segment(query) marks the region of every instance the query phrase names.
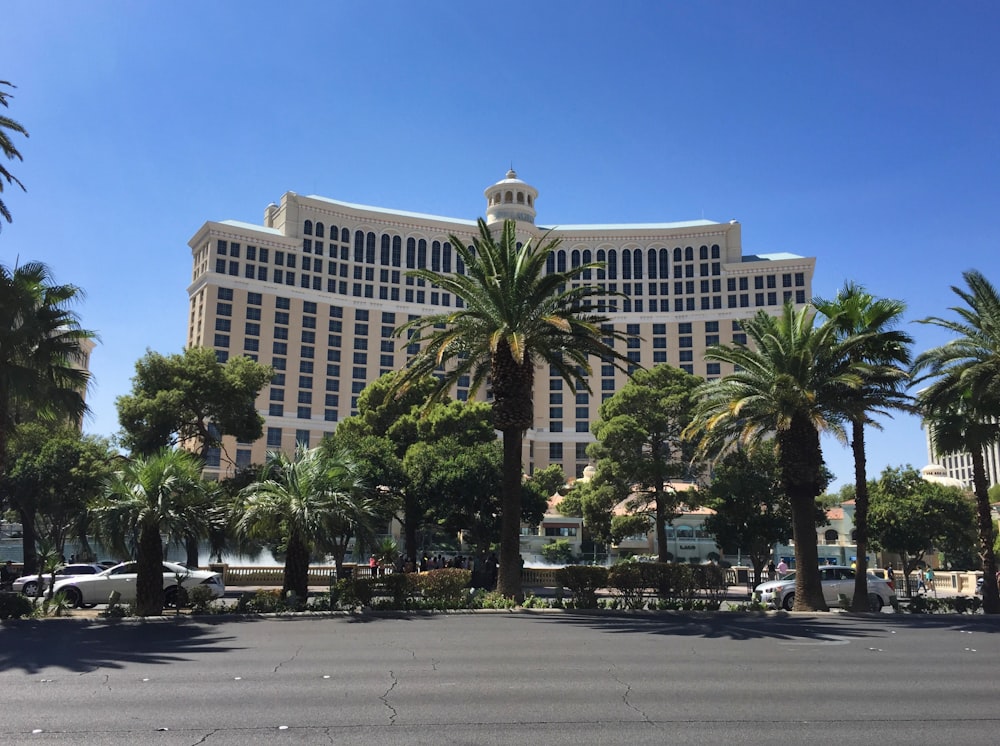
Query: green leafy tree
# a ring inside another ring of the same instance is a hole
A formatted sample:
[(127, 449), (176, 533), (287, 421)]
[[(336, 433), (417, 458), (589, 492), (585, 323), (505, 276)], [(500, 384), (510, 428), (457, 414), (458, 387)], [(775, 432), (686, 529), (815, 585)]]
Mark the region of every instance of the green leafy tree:
[(159, 616), (164, 606), (163, 571), (164, 548), (161, 535), (182, 536), (205, 533), (207, 518), (205, 485), (200, 476), (202, 464), (198, 456), (182, 450), (164, 449), (154, 454), (136, 457), (121, 464), (105, 484), (104, 492), (91, 506), (93, 526), (97, 540), (119, 556), (135, 556), (137, 561), (136, 598), (136, 613), (141, 616)]
[[(257, 395), (273, 376), (273, 370), (246, 357), (234, 357), (221, 364), (213, 350), (205, 348), (187, 348), (182, 354), (164, 355), (150, 351), (136, 363), (136, 374), (132, 380), (132, 393), (117, 398), (116, 405), (123, 432), (122, 443), (135, 454), (147, 455), (175, 445), (194, 446), (205, 463), (212, 450), (221, 447), (223, 436), (230, 435), (243, 442), (250, 442), (261, 438), (263, 421), (255, 406)], [(186, 537), (187, 564), (193, 568), (199, 566), (198, 536)]]
[(692, 444), (682, 439), (682, 432), (689, 423), (695, 402), (694, 393), (702, 380), (677, 368), (663, 364), (648, 370), (637, 371), (626, 385), (600, 406), (600, 418), (591, 425), (597, 443), (590, 445), (588, 453), (597, 460), (597, 470), (608, 483), (616, 484), (619, 489), (618, 500), (626, 501), (631, 512), (651, 515), (656, 533), (659, 561), (667, 562), (666, 526), (674, 517), (679, 504), (691, 499), (686, 490), (678, 492), (670, 483), (676, 480), (694, 481), (698, 473), (692, 464)]
[[(24, 160), (11, 138), (11, 134), (19, 134), (28, 137), (28, 132), (21, 124), (5, 115), (0, 114), (0, 149), (7, 160)], [(4, 164), (0, 162), (0, 194), (4, 189), (4, 183), (18, 185), (24, 192), (25, 187), (17, 178), (13, 176)], [(0, 105), (5, 109), (9, 108), (9, 100), (13, 95), (3, 88), (14, 88), (15, 86), (7, 81), (0, 81)], [(12, 222), (12, 216), (4, 202), (0, 198), (0, 214), (8, 223)]]
[(772, 555), (775, 544), (787, 542), (793, 533), (790, 507), (782, 492), (781, 473), (774, 444), (764, 444), (750, 453), (740, 448), (726, 454), (713, 470), (713, 478), (703, 498), (703, 505), (714, 510), (715, 514), (705, 519), (705, 529), (714, 535), (719, 546), (730, 550), (741, 548), (750, 559), (759, 583), (765, 565)]
[(89, 522), (88, 504), (101, 492), (104, 481), (111, 472), (116, 455), (106, 439), (83, 435), (74, 428), (30, 423), (19, 426), (11, 442), (14, 455), (6, 476), (0, 478), (0, 490), (23, 517), (31, 516), (38, 540), (51, 547), (58, 557), (64, 555), (66, 539), (75, 539), (82, 544), (82, 555), (89, 556), (88, 530)]
[(605, 321), (592, 298), (605, 292), (579, 280), (599, 265), (587, 263), (564, 272), (546, 272), (546, 265), (559, 241), (517, 242), (515, 222), (505, 220), (496, 238), (487, 223), (480, 218), (479, 235), (469, 246), (454, 235), (448, 237), (465, 269), (464, 273), (444, 274), (427, 269), (413, 270), (407, 274), (428, 281), (461, 300), (459, 309), (414, 319), (396, 330), (397, 335), (407, 337), (410, 344), (422, 345), (419, 352), (410, 359), (401, 386), (430, 374), (439, 375), (439, 384), (434, 396), (442, 396), (461, 379), (469, 376), (471, 396), (489, 380), (492, 394), (493, 426), (501, 432), (504, 452), (498, 592), (508, 597), (521, 596), (520, 557), (520, 526), (523, 470), (522, 459), (523, 432), (533, 425), (532, 395), (536, 365), (546, 364), (559, 373), (574, 394), (579, 384), (585, 386), (592, 356), (627, 364), (627, 359), (602, 340), (607, 336), (622, 338), (621, 333), (601, 329)]
[(850, 358), (863, 379), (859, 387), (847, 387), (843, 398), (851, 426), (850, 440), (855, 466), (855, 512), (856, 570), (852, 610), (858, 612), (867, 611), (868, 496), (865, 439), (865, 426), (881, 427), (875, 417), (888, 414), (893, 410), (912, 410), (911, 399), (905, 392), (909, 379), (911, 335), (897, 329), (906, 307), (902, 301), (875, 297), (856, 284), (849, 281), (831, 302), (815, 298), (813, 304), (836, 328), (841, 339), (860, 338), (865, 341), (848, 347)]
[(860, 387), (862, 380), (850, 363), (854, 338), (839, 339), (837, 328), (829, 323), (816, 326), (812, 307), (797, 309), (789, 301), (777, 317), (762, 310), (742, 324), (754, 346), (740, 344), (713, 346), (706, 351), (705, 359), (732, 364), (736, 372), (704, 384), (689, 433), (700, 438), (700, 449), (706, 453), (717, 452), (736, 443), (752, 449), (773, 437), (776, 442), (783, 494), (788, 499), (792, 515), (796, 565), (795, 610), (808, 611), (827, 609), (820, 581), (814, 514), (817, 497), (825, 490), (826, 480), (819, 433), (827, 430), (843, 438), (844, 392)]
[[(945, 329), (958, 335), (949, 342), (920, 354), (914, 362), (915, 383), (930, 383), (918, 393), (918, 406), (927, 423), (935, 451), (941, 454), (967, 452), (972, 462), (980, 557), (986, 578), (996, 578), (997, 565), (994, 544), (996, 533), (991, 511), (983, 449), (1000, 441), (1000, 293), (980, 272), (970, 270), (962, 274), (969, 289), (952, 286), (952, 290), (966, 305), (951, 308), (957, 319), (930, 317), (921, 321)], [(1000, 595), (996, 583), (984, 583), (983, 608), (985, 613), (1000, 614)]]
[(918, 471), (908, 466), (885, 469), (871, 488), (870, 526), (873, 542), (884, 551), (899, 555), (907, 585), (909, 576), (927, 554), (940, 551), (950, 554), (963, 554), (976, 540), (974, 508), (967, 494), (959, 488), (946, 486), (924, 480)]
[[(45, 264), (31, 262), (11, 270), (0, 264), (0, 476), (6, 471), (10, 435), (18, 423), (34, 420), (79, 423), (87, 409), (84, 397), (91, 376), (83, 364), (86, 359), (86, 347), (97, 335), (82, 328), (72, 305), (82, 297), (82, 291), (75, 286), (55, 284)], [(20, 517), (24, 530), (22, 539), (25, 570), (34, 573), (36, 545), (33, 516), (24, 515)]]
[(298, 446), (293, 456), (276, 452), (269, 453), (262, 480), (249, 485), (241, 491), (232, 511), (237, 537), (270, 541), (279, 536), (285, 549), (282, 595), (293, 594), (302, 605), (308, 597), (308, 568), (313, 553), (333, 553), (339, 576), (348, 540), (358, 537), (372, 541), (375, 526), (386, 518), (368, 487), (360, 479), (353, 461), (346, 454), (318, 448), (308, 449)]

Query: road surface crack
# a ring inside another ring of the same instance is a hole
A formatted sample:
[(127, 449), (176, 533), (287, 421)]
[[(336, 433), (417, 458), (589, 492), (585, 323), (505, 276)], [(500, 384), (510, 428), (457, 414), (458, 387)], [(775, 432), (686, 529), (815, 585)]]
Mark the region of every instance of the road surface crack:
[(220, 729), (215, 729), (208, 732), (200, 739), (191, 746), (198, 746), (201, 744), (205, 744), (209, 738), (218, 733)]
[(273, 673), (277, 673), (280, 668), (286, 664), (292, 662), (298, 657), (302, 650), (302, 647), (299, 647), (292, 656), (288, 659), (284, 661), (279, 662), (273, 669)]
[(390, 703), (388, 699), (390, 695), (398, 683), (398, 679), (392, 670), (390, 670), (389, 674), (391, 682), (390, 686), (380, 698), (384, 705), (389, 709), (390, 713), (389, 724), (394, 726), (398, 714), (395, 708)]

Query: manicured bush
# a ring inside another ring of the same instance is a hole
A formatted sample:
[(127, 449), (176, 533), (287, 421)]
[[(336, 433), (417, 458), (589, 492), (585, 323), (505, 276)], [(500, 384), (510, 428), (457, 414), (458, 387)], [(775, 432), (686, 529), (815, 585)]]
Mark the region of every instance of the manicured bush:
[(430, 604), (439, 608), (464, 608), (468, 606), (470, 598), (471, 571), (454, 568), (444, 568), (425, 572), (415, 576), (425, 600)]
[(570, 592), (570, 602), (574, 608), (597, 608), (597, 590), (608, 586), (608, 569), (600, 566), (568, 566), (557, 571), (556, 576), (561, 585)]
[(27, 597), (19, 593), (8, 592), (4, 592), (0, 594), (0, 619), (21, 618), (32, 616), (33, 608), (31, 602)]
[(607, 572), (606, 586), (614, 591), (621, 607), (627, 609), (641, 609), (645, 608), (647, 597), (654, 585), (648, 569), (652, 564), (633, 562), (625, 562), (612, 566)]
[(373, 596), (390, 596), (381, 606), (396, 609), (405, 609), (412, 605), (413, 598), (419, 590), (416, 573), (394, 573), (388, 575), (384, 575), (372, 581)]
[(187, 593), (189, 602), (193, 613), (201, 614), (208, 613), (215, 598), (211, 589), (205, 585), (200, 584), (189, 589)]

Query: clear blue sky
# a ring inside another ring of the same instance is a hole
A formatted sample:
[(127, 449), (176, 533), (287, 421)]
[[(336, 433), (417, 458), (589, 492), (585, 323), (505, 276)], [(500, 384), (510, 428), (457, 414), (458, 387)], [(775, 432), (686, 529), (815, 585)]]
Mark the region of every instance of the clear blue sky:
[[(15, 221), (0, 232), (0, 263), (37, 259), (50, 264), (58, 281), (78, 284), (88, 293), (78, 312), (103, 340), (93, 355), (90, 433), (116, 432), (115, 398), (129, 390), (134, 363), (148, 349), (179, 353), (184, 343), (191, 258), (187, 241), (206, 220), (237, 219), (260, 224), (265, 206), (290, 191), (398, 209), (472, 219), (484, 212), (483, 190), (512, 166), (538, 190), (539, 224), (739, 219), (746, 253), (787, 251), (817, 257), (814, 293), (829, 298), (850, 278), (879, 295), (905, 299), (910, 320), (947, 312), (964, 269), (976, 268), (1000, 285), (995, 217), (1000, 200), (1000, 6), (987, 2), (708, 2), (340, 2), (176, 1), (168, 3), (7, 0), (0, 12), (0, 78), (18, 85), (7, 113), (29, 129), (30, 139), (16, 139), (25, 161), (8, 165), (29, 191), (3, 191)], [(870, 474), (889, 464), (926, 464), (924, 438), (915, 418), (900, 416), (869, 437)], [(839, 484), (852, 480), (849, 450), (829, 441), (824, 452)], [(907, 324), (922, 350), (947, 339), (934, 328)]]

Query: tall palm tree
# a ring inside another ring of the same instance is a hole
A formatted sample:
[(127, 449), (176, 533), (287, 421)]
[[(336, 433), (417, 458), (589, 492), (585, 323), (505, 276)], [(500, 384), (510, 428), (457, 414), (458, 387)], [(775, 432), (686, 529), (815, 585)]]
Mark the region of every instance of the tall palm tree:
[(591, 262), (563, 272), (546, 272), (547, 261), (559, 244), (556, 240), (517, 242), (515, 221), (504, 221), (497, 239), (483, 219), (478, 219), (479, 235), (469, 246), (453, 235), (448, 238), (464, 265), (464, 272), (446, 275), (426, 269), (413, 270), (407, 274), (428, 281), (461, 300), (462, 306), (454, 311), (422, 317), (398, 327), (396, 336), (409, 335), (408, 343), (423, 345), (418, 353), (410, 359), (401, 386), (428, 374), (440, 377), (435, 396), (441, 396), (462, 377), (470, 377), (470, 395), (488, 382), (492, 395), (493, 424), (502, 434), (504, 457), (498, 590), (507, 597), (521, 596), (520, 528), (522, 484), (522, 444), (524, 432), (534, 424), (532, 396), (535, 366), (544, 363), (559, 373), (573, 394), (580, 385), (587, 387), (591, 355), (618, 365), (628, 359), (601, 338), (625, 339), (625, 335), (600, 326), (606, 321), (593, 299), (604, 291), (578, 281), (587, 271), (602, 266)]
[[(13, 429), (19, 422), (35, 419), (57, 420), (64, 418), (78, 422), (87, 410), (84, 397), (90, 376), (84, 365), (86, 343), (97, 337), (93, 332), (83, 329), (71, 305), (82, 297), (82, 290), (72, 285), (53, 284), (49, 270), (44, 264), (32, 262), (12, 269), (0, 265), (0, 474), (5, 473), (8, 454), (8, 442)], [(34, 572), (35, 540), (33, 521), (22, 520), (25, 570)]]
[[(28, 138), (28, 133), (22, 125), (14, 120), (4, 115), (0, 115), (0, 150), (7, 159), (23, 160), (22, 156), (13, 143), (8, 132), (21, 134)], [(8, 184), (15, 184), (25, 190), (24, 185), (8, 171), (4, 165), (0, 162), (0, 194), (4, 188), (4, 181)], [(2, 89), (2, 87), (15, 88), (9, 81), (0, 81), (0, 106), (9, 107), (8, 100), (11, 96), (9, 92)], [(12, 217), (4, 202), (0, 198), (0, 214), (8, 223), (12, 221)]]
[(200, 476), (202, 465), (200, 459), (185, 450), (164, 449), (155, 454), (126, 461), (106, 483), (104, 491), (91, 507), (92, 519), (95, 535), (99, 542), (120, 556), (135, 556), (138, 564), (136, 584), (136, 613), (141, 616), (156, 616), (162, 613), (164, 605), (163, 580), (163, 533), (173, 536), (206, 535), (208, 517), (205, 485)]
[(831, 324), (815, 325), (815, 310), (809, 307), (797, 309), (789, 301), (777, 317), (761, 311), (742, 325), (754, 344), (717, 345), (706, 349), (705, 359), (732, 364), (736, 372), (703, 384), (693, 420), (686, 433), (699, 439), (702, 452), (717, 452), (735, 443), (752, 448), (773, 437), (777, 445), (782, 487), (791, 507), (796, 565), (795, 610), (827, 610), (820, 581), (815, 523), (816, 498), (822, 493), (826, 482), (819, 434), (826, 430), (842, 438), (845, 415), (840, 404), (844, 391), (860, 387), (861, 379), (848, 363), (852, 340), (839, 341), (836, 328)]
[(235, 528), (237, 536), (244, 539), (283, 540), (286, 550), (282, 592), (286, 596), (292, 592), (302, 605), (308, 596), (308, 569), (312, 552), (332, 549), (335, 538), (351, 531), (371, 536), (373, 523), (381, 517), (377, 504), (359, 477), (354, 462), (342, 452), (320, 448), (308, 449), (300, 445), (292, 456), (278, 452), (269, 453), (262, 472), (263, 479), (240, 490), (234, 505)]
[(917, 396), (920, 410), (928, 423), (935, 450), (941, 453), (965, 451), (970, 455), (973, 467), (973, 484), (976, 497), (981, 560), (985, 577), (983, 596), (984, 612), (1000, 614), (1000, 595), (995, 581), (997, 566), (993, 548), (995, 532), (991, 517), (983, 449), (1000, 440), (1000, 293), (980, 272), (971, 270), (963, 273), (968, 289), (952, 286), (952, 290), (966, 305), (950, 308), (959, 318), (928, 317), (920, 322), (941, 327), (959, 335), (945, 344), (928, 350), (918, 356), (913, 367), (916, 383), (931, 381)]
[(863, 381), (860, 387), (846, 390), (843, 399), (851, 425), (850, 440), (854, 459), (856, 564), (855, 587), (852, 604), (852, 611), (868, 611), (867, 570), (869, 493), (866, 469), (865, 426), (881, 427), (873, 416), (888, 414), (891, 409), (910, 409), (910, 398), (904, 390), (909, 381), (911, 335), (894, 328), (899, 324), (906, 307), (903, 301), (874, 297), (858, 284), (847, 282), (832, 301), (813, 299), (813, 305), (832, 323), (841, 341), (855, 336), (864, 341), (850, 347), (851, 362), (858, 365)]

